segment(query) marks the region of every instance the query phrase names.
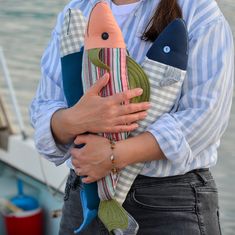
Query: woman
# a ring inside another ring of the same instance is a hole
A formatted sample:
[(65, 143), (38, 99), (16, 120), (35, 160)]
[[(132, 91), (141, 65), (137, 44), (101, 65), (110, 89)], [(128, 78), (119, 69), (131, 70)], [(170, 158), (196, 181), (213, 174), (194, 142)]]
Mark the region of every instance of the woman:
[[(149, 107), (149, 103), (131, 104), (123, 106), (118, 105), (124, 101), (140, 95), (142, 91), (138, 89), (132, 90), (106, 98), (102, 98), (98, 95), (100, 90), (106, 85), (109, 79), (107, 74), (95, 84), (81, 99), (78, 103), (71, 108), (67, 108), (61, 84), (61, 72), (58, 42), (61, 29), (61, 23), (68, 8), (79, 8), (87, 17), (96, 0), (85, 1), (73, 0), (59, 16), (51, 41), (42, 58), (42, 72), (43, 76), (36, 96), (32, 103), (31, 110), (32, 123), (35, 128), (35, 139), (38, 150), (56, 164), (60, 164), (63, 157), (70, 143), (80, 144), (85, 143), (85, 148), (71, 150), (72, 158), (71, 173), (68, 180), (62, 219), (61, 223), (60, 234), (67, 235), (73, 234), (73, 230), (82, 220), (81, 207), (78, 202), (80, 181), (76, 175), (87, 176), (81, 180), (85, 183), (95, 182), (109, 173), (113, 167), (113, 163), (110, 159), (110, 154), (115, 156), (115, 167), (121, 169), (128, 165), (139, 162), (146, 162), (145, 167), (135, 181), (123, 205), (126, 210), (136, 219), (140, 226), (139, 235), (159, 234), (173, 234), (178, 235), (187, 234), (199, 234), (214, 235), (221, 234), (219, 222), (218, 195), (215, 183), (208, 168), (216, 165), (217, 153), (221, 137), (227, 125), (231, 106), (233, 87), (233, 44), (231, 32), (227, 23), (214, 0), (191, 1), (183, 0), (117, 0), (109, 1), (115, 17), (121, 28), (130, 54), (137, 62), (141, 63), (148, 49), (159, 34), (173, 19), (182, 17), (186, 22), (189, 35), (189, 59), (186, 79), (183, 85), (180, 98), (171, 112), (163, 115), (143, 133), (135, 137), (116, 142), (115, 149), (111, 150), (109, 141), (105, 138), (94, 134), (102, 132), (116, 132), (131, 131), (137, 128), (136, 122), (144, 118)], [(109, 234), (98, 219), (81, 234)], [(85, 136), (86, 132), (94, 133)]]

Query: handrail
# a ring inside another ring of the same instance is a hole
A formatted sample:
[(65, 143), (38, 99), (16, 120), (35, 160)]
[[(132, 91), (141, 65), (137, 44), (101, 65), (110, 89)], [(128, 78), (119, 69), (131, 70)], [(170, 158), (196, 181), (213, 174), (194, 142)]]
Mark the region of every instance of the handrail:
[(4, 54), (2, 47), (0, 47), (0, 62), (2, 66), (3, 72), (3, 77), (4, 77), (7, 84), (8, 88), (11, 98), (12, 102), (15, 112), (19, 126), (20, 130), (20, 132), (24, 140), (27, 139), (27, 134), (26, 136), (25, 128), (22, 115), (20, 111), (18, 102), (16, 96), (14, 88), (12, 84), (12, 80), (8, 69)]

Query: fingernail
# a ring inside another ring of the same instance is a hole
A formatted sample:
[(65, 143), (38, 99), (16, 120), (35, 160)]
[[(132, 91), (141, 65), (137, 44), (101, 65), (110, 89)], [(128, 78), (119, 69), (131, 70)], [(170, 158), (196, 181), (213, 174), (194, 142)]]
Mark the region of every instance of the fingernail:
[(142, 118), (142, 120), (146, 118), (147, 117), (147, 113), (142, 113), (140, 117), (141, 120)]
[(143, 89), (142, 88), (138, 88), (137, 92), (140, 96), (143, 92)]
[(107, 79), (107, 78), (109, 75), (109, 73), (105, 73), (103, 76), (103, 79)]
[(134, 127), (135, 129), (139, 127), (139, 125), (138, 124), (134, 124)]

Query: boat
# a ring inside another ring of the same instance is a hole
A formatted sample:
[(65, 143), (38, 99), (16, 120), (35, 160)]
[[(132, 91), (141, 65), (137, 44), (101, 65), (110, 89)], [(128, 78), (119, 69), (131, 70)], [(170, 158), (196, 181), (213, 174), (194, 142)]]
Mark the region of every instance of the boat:
[[(54, 235), (58, 234), (60, 212), (63, 202), (62, 203), (65, 184), (69, 171), (68, 167), (65, 164), (57, 167), (52, 163), (45, 159), (38, 153), (35, 147), (33, 138), (27, 135), (24, 125), (23, 120), (15, 94), (14, 89), (3, 51), (0, 46), (0, 79), (2, 74), (7, 86), (15, 112), (20, 132), (14, 131), (10, 120), (10, 116), (8, 112), (2, 96), (0, 95), (0, 198), (4, 198), (8, 199), (16, 193), (16, 187), (17, 179), (20, 179), (24, 182), (27, 193), (35, 197), (39, 202), (40, 206), (43, 210), (44, 214), (44, 227), (45, 235)], [(4, 216), (0, 216), (0, 227), (1, 235), (7, 235), (7, 233), (4, 222)], [(52, 219), (52, 217), (56, 218), (58, 219)]]

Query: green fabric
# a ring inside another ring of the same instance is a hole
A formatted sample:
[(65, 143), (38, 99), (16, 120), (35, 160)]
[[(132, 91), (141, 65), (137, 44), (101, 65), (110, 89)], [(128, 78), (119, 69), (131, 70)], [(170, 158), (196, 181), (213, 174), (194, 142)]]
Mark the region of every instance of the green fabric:
[(92, 49), (88, 50), (88, 56), (91, 62), (95, 65), (100, 68), (105, 69), (109, 71), (110, 70), (109, 66), (108, 66), (102, 62), (100, 58), (100, 54), (101, 48), (96, 48), (98, 49)]
[(114, 199), (110, 200), (108, 200), (100, 201), (99, 209), (98, 211), (98, 215), (100, 219), (108, 230), (110, 232), (116, 229), (120, 229), (124, 230), (128, 228), (128, 214), (122, 206)]
[(150, 99), (150, 86), (148, 78), (144, 71), (140, 66), (139, 64), (134, 61), (131, 57), (127, 56), (127, 61), (128, 77), (130, 89), (138, 88), (142, 88), (143, 90), (143, 92), (141, 96), (136, 97), (131, 100), (132, 103), (137, 103), (147, 101), (151, 100)]

